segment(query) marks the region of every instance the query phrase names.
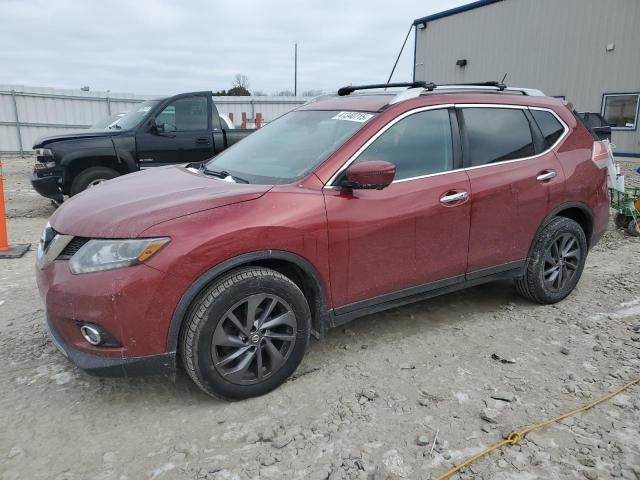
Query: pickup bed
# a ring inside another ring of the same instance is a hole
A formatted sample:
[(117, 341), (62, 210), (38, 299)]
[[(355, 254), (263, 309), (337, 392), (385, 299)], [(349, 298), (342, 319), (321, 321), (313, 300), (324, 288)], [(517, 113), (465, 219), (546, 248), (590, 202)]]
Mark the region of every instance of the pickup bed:
[(251, 133), (250, 129), (229, 129), (226, 122), (221, 118), (213, 101), (211, 92), (192, 92), (142, 103), (107, 129), (84, 130), (39, 138), (33, 146), (36, 161), (31, 183), (38, 193), (60, 203), (66, 195), (72, 196), (103, 181), (142, 169), (180, 163), (199, 162), (214, 156)]

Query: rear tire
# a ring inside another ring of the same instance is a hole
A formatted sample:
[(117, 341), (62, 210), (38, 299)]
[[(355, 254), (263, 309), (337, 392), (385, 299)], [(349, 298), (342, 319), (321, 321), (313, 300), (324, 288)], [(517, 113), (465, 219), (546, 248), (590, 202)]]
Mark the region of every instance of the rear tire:
[(70, 190), (70, 196), (73, 196), (91, 187), (103, 182), (120, 176), (120, 173), (113, 169), (106, 167), (90, 167), (78, 173), (72, 182)]
[(285, 276), (273, 270), (259, 267), (244, 267), (231, 272), (203, 291), (192, 304), (187, 314), (181, 334), (180, 345), (183, 365), (191, 379), (207, 394), (224, 399), (241, 399), (264, 394), (276, 388), (292, 374), (302, 360), (309, 339), (311, 313), (305, 297), (297, 285)]
[(549, 222), (538, 234), (534, 240), (531, 254), (528, 260), (524, 276), (516, 279), (515, 284), (516, 288), (521, 295), (535, 302), (543, 304), (552, 304), (560, 301), (571, 293), (580, 279), (586, 259), (588, 249), (585, 235), (580, 225), (573, 220), (561, 217), (556, 217)]

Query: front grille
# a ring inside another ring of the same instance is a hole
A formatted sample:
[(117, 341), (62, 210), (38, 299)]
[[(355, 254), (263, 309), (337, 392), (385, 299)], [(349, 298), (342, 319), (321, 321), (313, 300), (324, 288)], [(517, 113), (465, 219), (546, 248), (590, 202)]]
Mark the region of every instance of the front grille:
[(90, 240), (89, 238), (81, 237), (74, 237), (58, 256), (57, 259), (62, 260), (67, 260), (71, 258), (76, 252)]

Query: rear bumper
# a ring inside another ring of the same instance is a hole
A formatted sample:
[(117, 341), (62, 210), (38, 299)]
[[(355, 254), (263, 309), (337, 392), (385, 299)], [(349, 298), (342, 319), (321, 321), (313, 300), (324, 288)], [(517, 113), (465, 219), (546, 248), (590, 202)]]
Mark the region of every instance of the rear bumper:
[(105, 357), (81, 351), (70, 346), (46, 316), (46, 325), (50, 339), (59, 351), (73, 363), (81, 369), (92, 375), (106, 377), (125, 377), (159, 375), (171, 375), (175, 372), (176, 364), (176, 356), (175, 352), (139, 357)]
[(31, 183), (34, 189), (41, 195), (45, 197), (50, 198), (54, 200), (60, 200), (63, 195), (59, 188), (59, 176), (46, 176), (40, 177), (34, 172), (31, 178)]

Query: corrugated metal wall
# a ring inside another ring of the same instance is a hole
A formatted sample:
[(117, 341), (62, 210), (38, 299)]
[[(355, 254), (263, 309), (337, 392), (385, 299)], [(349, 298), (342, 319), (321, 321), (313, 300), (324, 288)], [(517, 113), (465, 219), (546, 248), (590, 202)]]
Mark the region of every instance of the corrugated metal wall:
[[(603, 93), (640, 92), (640, 0), (505, 0), (499, 2), (429, 22), (425, 29), (417, 29), (415, 76), (417, 80), (431, 80), (437, 83), (458, 83), (487, 80), (499, 80), (507, 73), (506, 84), (538, 88), (552, 96), (565, 96), (578, 110), (600, 112)], [(640, 154), (640, 131), (614, 131), (613, 138), (617, 151)], [(466, 67), (455, 66), (458, 59), (467, 59)], [(615, 44), (615, 50), (607, 52), (607, 44)]]
[[(86, 128), (111, 114), (129, 111), (138, 103), (148, 99), (160, 97), (155, 96), (106, 92), (87, 92), (79, 90), (70, 90), (10, 85), (0, 85), (0, 154), (29, 152), (34, 142), (39, 136), (56, 133), (72, 129)], [(236, 125), (240, 124), (242, 113), (246, 113), (251, 126), (256, 114), (261, 112), (264, 123), (269, 122), (306, 101), (307, 97), (213, 97), (220, 113), (233, 113)]]

